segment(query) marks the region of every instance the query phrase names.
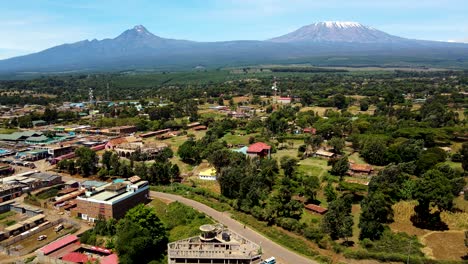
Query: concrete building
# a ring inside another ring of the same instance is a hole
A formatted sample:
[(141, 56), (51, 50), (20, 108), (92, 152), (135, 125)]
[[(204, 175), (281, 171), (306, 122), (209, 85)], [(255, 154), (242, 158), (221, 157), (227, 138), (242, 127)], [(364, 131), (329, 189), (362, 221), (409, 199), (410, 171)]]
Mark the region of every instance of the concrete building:
[(101, 217), (108, 219), (113, 218), (118, 219), (123, 217), (127, 211), (138, 204), (146, 202), (149, 197), (149, 183), (146, 181), (140, 181), (133, 183), (129, 181), (123, 181), (125, 182), (110, 183), (97, 187), (87, 187), (84, 195), (76, 197), (77, 207), (71, 211), (82, 219), (92, 222)]
[(16, 198), (22, 195), (22, 191), (23, 187), (21, 184), (17, 183), (13, 183), (11, 184), (1, 184), (0, 187), (0, 203), (6, 201)]
[(187, 263), (200, 263), (223, 264), (243, 264), (260, 263), (261, 259), (261, 250), (260, 246), (235, 233), (221, 225), (204, 225), (200, 227), (201, 235), (173, 242), (168, 244), (168, 264)]
[(209, 168), (205, 170), (199, 172), (199, 179), (204, 180), (211, 180), (215, 181), (217, 178), (217, 173), (215, 168)]

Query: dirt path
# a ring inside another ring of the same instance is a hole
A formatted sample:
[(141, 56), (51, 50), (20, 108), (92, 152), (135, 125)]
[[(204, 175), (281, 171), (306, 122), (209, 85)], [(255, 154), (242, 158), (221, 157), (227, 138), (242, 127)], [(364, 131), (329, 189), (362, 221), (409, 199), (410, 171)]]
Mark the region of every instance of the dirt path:
[(244, 225), (231, 218), (229, 214), (217, 211), (201, 203), (176, 195), (151, 191), (150, 193), (152, 197), (160, 198), (168, 200), (177, 201), (192, 207), (197, 210), (206, 214), (229, 228), (235, 232), (258, 244), (262, 247), (263, 254), (263, 258), (267, 258), (273, 256), (276, 258), (279, 264), (287, 264), (291, 263), (298, 264), (303, 264), (318, 263), (314, 261), (293, 252), (279, 245), (253, 230), (249, 228), (244, 228)]

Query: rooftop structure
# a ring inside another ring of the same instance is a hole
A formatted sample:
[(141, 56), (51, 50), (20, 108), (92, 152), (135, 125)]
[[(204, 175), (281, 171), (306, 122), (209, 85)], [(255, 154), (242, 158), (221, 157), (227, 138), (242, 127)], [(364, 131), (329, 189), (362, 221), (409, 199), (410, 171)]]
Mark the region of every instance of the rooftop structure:
[(216, 173), (217, 175), (216, 170), (215, 168), (208, 168), (208, 169), (201, 171), (200, 170), (199, 177), (200, 179), (205, 180), (217, 180)]
[(79, 238), (74, 235), (67, 235), (37, 250), (37, 256), (40, 263), (93, 263), (95, 262), (103, 264), (118, 264), (118, 256), (110, 251), (109, 249), (103, 248), (82, 244), (79, 242)]
[(314, 154), (316, 156), (323, 157), (328, 159), (329, 158), (333, 158), (336, 154), (332, 152), (327, 151), (321, 149), (317, 150)]
[(247, 150), (247, 154), (252, 157), (264, 157), (266, 156), (270, 157), (271, 153), (271, 147), (268, 145), (262, 142), (258, 142), (249, 146)]
[(308, 204), (306, 205), (305, 206), (306, 209), (319, 214), (324, 214), (329, 210), (318, 205), (312, 204)]
[(168, 264), (185, 263), (209, 263), (236, 264), (259, 263), (261, 256), (261, 247), (236, 233), (221, 225), (204, 225), (200, 227), (201, 235), (181, 240), (168, 244)]
[[(145, 202), (149, 196), (149, 182), (140, 180), (135, 182), (126, 181), (113, 183), (108, 183), (103, 185), (95, 184), (87, 184), (85, 193), (76, 198), (77, 206), (73, 211), (80, 218), (93, 222), (98, 218), (103, 217), (106, 219), (113, 218), (118, 219), (124, 216), (127, 211), (137, 205), (137, 204)], [(83, 183), (82, 186), (86, 186)]]
[(350, 173), (351, 175), (356, 174), (370, 174), (373, 172), (373, 168), (371, 165), (367, 164), (350, 164)]

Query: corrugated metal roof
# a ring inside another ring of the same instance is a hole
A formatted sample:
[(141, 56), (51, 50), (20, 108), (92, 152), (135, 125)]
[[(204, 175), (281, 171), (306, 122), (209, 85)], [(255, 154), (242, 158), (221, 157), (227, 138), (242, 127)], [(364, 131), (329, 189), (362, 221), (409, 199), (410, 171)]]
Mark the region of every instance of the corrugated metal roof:
[(78, 237), (75, 235), (68, 235), (47, 245), (40, 249), (38, 249), (46, 255), (47, 255), (54, 251), (55, 251), (65, 246), (75, 242), (78, 241)]
[(272, 148), (268, 145), (262, 142), (258, 142), (249, 146), (247, 150), (248, 153), (258, 153), (263, 151), (264, 150), (268, 150)]
[(105, 257), (100, 260), (100, 263), (103, 264), (118, 264), (118, 256), (116, 254), (112, 254), (110, 255)]

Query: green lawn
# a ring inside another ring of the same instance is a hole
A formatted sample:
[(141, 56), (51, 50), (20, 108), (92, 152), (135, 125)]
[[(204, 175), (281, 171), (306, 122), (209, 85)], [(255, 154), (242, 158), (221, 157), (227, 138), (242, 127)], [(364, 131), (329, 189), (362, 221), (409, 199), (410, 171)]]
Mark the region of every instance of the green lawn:
[(237, 130), (236, 133), (234, 135), (230, 133), (226, 134), (221, 140), (223, 140), (227, 142), (228, 144), (239, 145), (249, 145), (249, 139), (250, 137), (254, 137), (258, 134), (249, 134), (241, 136), (239, 135)]
[(349, 156), (349, 160), (357, 164), (366, 164), (368, 163), (364, 161), (360, 156), (358, 152), (355, 152)]

